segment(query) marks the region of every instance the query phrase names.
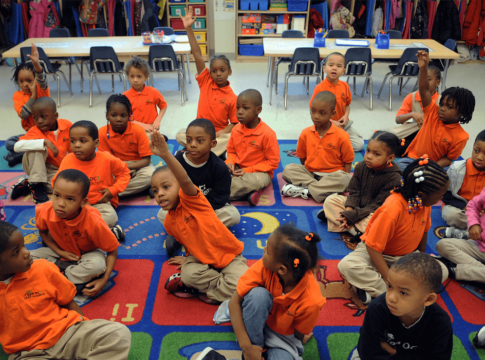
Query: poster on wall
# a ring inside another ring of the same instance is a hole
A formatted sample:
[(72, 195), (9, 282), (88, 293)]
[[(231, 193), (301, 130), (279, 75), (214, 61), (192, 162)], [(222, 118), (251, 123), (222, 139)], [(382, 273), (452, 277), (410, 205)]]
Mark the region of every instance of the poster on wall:
[(215, 11), (214, 9), (215, 16), (215, 20), (235, 20), (235, 0), (215, 0)]

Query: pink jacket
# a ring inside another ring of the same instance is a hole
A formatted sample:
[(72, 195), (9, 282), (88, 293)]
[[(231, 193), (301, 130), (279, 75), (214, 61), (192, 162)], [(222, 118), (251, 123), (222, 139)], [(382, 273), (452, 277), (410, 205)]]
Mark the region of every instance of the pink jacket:
[(476, 242), (478, 247), (480, 251), (485, 252), (485, 231), (483, 231), (485, 228), (485, 214), (480, 218), (480, 212), (485, 209), (485, 187), (479, 195), (470, 200), (467, 205), (466, 216), (467, 216), (468, 228), (472, 227), (474, 225), (478, 225), (482, 228), (482, 232), (481, 236), (482, 240), (477, 240)]

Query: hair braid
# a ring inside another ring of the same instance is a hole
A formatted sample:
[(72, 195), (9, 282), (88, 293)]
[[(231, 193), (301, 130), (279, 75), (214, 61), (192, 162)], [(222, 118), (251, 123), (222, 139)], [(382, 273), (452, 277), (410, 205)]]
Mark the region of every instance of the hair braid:
[(446, 98), (446, 100), (452, 100), (457, 108), (459, 113), (462, 115), (459, 122), (462, 124), (466, 124), (470, 122), (475, 108), (475, 98), (473, 94), (470, 90), (460, 87), (451, 87), (442, 92), (442, 96), (440, 102), (440, 107)]
[(31, 71), (35, 78), (35, 71), (34, 66), (32, 62), (23, 62), (19, 64), (13, 69), (13, 75), (11, 79), (17, 86), (19, 86), (18, 81), (18, 77), (21, 70), (26, 70)]
[(109, 112), (111, 104), (116, 103), (120, 103), (126, 106), (128, 112), (130, 117), (132, 114), (132, 108), (130, 100), (124, 95), (120, 94), (112, 94), (108, 99), (106, 105), (106, 111)]

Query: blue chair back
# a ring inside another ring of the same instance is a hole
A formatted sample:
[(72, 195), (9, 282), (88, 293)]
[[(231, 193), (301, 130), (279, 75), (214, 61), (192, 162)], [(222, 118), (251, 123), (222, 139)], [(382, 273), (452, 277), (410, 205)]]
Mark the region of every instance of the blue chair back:
[(172, 27), (157, 27), (152, 31), (156, 31), (156, 30), (160, 31), (164, 31), (164, 35), (173, 35), (174, 33), (174, 31)]
[(284, 30), (282, 34), (282, 38), (304, 38), (304, 35), (302, 31), (298, 30)]
[[(404, 50), (403, 54), (399, 60), (396, 69), (393, 73), (395, 75), (401, 74), (401, 72), (403, 76), (416, 76), (419, 74), (418, 59), (416, 55), (418, 51), (422, 50), (428, 52), (428, 48), (408, 48)], [(409, 62), (412, 63), (405, 66), (404, 65)]]
[(49, 38), (68, 38), (70, 37), (70, 33), (68, 29), (64, 28), (58, 28), (54, 29), (51, 29), (51, 30), (49, 34)]
[(456, 41), (452, 39), (448, 39), (445, 43), (444, 46), (453, 51), (456, 51), (457, 46), (457, 42)]
[[(53, 67), (49, 59), (42, 48), (41, 47), (37, 47), (37, 48), (39, 55), (39, 60), (40, 64), (44, 67), (44, 71), (47, 73), (51, 74), (56, 72)], [(31, 47), (23, 47), (20, 49), (21, 55), (21, 61), (25, 63), (26, 62), (31, 61), (27, 55), (31, 55)]]
[[(154, 45), (150, 46), (149, 51), (149, 65), (151, 69), (157, 72), (162, 72), (166, 71), (171, 72), (176, 70), (174, 69), (179, 67), (179, 63), (172, 46), (166, 44), (164, 45)], [(164, 58), (167, 60), (154, 60), (155, 59), (160, 59)]]
[(349, 33), (347, 30), (337, 30), (333, 29), (335, 30), (329, 30), (327, 37), (327, 38), (331, 39), (338, 38), (344, 39), (348, 39), (350, 38)]
[[(296, 75), (313, 75), (320, 71), (320, 56), (318, 48), (312, 48), (304, 47), (295, 49), (290, 66), (289, 67), (289, 71), (294, 73)], [(301, 61), (309, 63), (296, 64)]]
[[(345, 55), (346, 71), (345, 75), (349, 76), (360, 75), (365, 75), (365, 73), (372, 73), (372, 57), (370, 48), (362, 48), (349, 48)], [(367, 70), (365, 64), (361, 64), (353, 63), (351, 62), (365, 62), (367, 65)]]
[(88, 32), (88, 37), (110, 37), (109, 32), (107, 29), (101, 28), (97, 28), (93, 29), (90, 29)]
[(402, 39), (402, 33), (400, 31), (396, 30), (388, 30), (387, 29), (386, 34), (388, 34), (390, 39)]
[[(113, 48), (109, 46), (94, 46), (90, 48), (90, 69), (92, 72), (96, 66), (97, 73), (110, 73), (119, 72), (123, 70), (121, 65)], [(110, 60), (112, 61), (95, 62), (97, 60)]]

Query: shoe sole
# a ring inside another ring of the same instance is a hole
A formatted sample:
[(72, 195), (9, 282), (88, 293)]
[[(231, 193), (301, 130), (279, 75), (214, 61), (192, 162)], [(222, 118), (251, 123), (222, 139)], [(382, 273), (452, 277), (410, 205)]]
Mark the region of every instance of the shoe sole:
[(202, 352), (197, 358), (196, 360), (203, 360), (205, 356), (206, 357), (212, 350), (213, 352), (213, 349), (209, 347), (205, 348)]

